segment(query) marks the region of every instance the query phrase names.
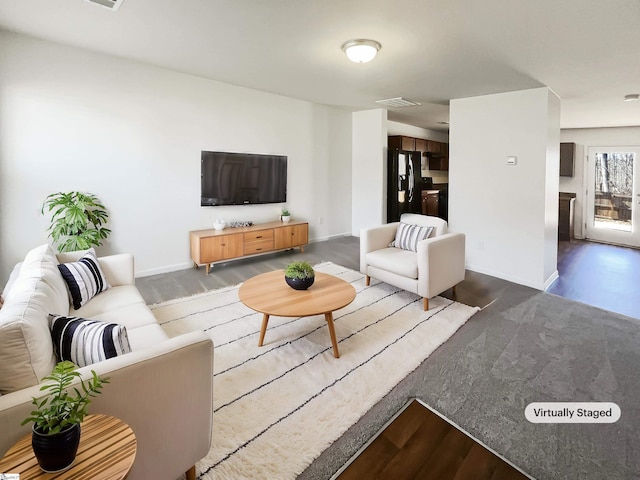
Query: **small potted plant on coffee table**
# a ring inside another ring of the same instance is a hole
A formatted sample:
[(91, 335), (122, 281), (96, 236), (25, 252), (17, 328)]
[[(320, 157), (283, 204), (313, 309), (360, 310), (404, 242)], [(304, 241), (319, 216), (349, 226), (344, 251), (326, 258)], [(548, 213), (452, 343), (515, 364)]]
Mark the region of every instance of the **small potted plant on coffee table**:
[(315, 279), (315, 273), (313, 267), (307, 262), (293, 262), (289, 264), (285, 270), (285, 279), (288, 285), (297, 290), (305, 290), (313, 284)]
[(88, 406), (91, 402), (91, 397), (95, 397), (100, 393), (104, 383), (108, 383), (108, 379), (101, 378), (92, 370), (93, 377), (86, 382), (81, 380), (79, 385), (72, 387), (73, 393), (68, 392), (69, 387), (80, 375), (76, 370), (77, 366), (69, 361), (62, 361), (56, 365), (51, 374), (43, 379), (51, 382), (41, 386), (40, 391), (47, 391), (46, 395), (40, 398), (33, 398), (32, 402), (37, 408), (22, 422), (22, 426), (33, 421), (32, 434), (32, 446), (41, 469), (46, 472), (56, 472), (68, 469), (75, 459), (80, 439), (80, 424), (87, 413)]

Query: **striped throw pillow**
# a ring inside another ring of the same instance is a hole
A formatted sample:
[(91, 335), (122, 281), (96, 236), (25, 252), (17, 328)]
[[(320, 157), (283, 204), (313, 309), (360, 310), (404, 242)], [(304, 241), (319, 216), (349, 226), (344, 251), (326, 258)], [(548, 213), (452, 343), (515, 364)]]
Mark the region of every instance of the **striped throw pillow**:
[(58, 267), (68, 287), (74, 309), (78, 309), (96, 295), (111, 287), (100, 268), (99, 263), (93, 248), (91, 248), (79, 261), (71, 263), (60, 264)]
[(130, 352), (131, 350), (125, 326), (115, 324), (69, 316), (65, 316), (49, 314), (49, 323), (56, 355), (61, 361), (66, 360), (70, 361), (81, 367), (95, 363)]
[(406, 250), (417, 251), (417, 243), (429, 237), (434, 230), (434, 226), (423, 226), (408, 224), (400, 222), (396, 234), (395, 240), (393, 241), (391, 246)]

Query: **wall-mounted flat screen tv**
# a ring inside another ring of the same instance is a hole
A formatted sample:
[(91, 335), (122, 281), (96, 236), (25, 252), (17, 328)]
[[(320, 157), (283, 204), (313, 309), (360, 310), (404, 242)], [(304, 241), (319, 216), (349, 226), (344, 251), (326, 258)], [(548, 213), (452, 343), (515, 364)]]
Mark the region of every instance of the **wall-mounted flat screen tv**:
[(281, 203), (286, 202), (287, 168), (287, 156), (221, 152), (201, 151), (201, 206), (238, 205), (274, 203)]

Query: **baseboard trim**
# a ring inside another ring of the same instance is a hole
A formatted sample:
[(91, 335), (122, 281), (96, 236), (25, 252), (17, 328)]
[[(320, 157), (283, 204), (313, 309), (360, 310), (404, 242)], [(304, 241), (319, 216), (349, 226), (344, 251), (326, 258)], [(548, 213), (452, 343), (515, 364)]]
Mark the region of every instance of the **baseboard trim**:
[(184, 270), (188, 268), (193, 267), (193, 262), (189, 260), (189, 262), (170, 265), (159, 267), (141, 270), (136, 272), (135, 275), (136, 278), (150, 276), (160, 274), (169, 273), (181, 270)]
[[(135, 277), (145, 277), (160, 274), (169, 273), (190, 268), (194, 266), (192, 261), (188, 261), (188, 262), (146, 269), (135, 272)], [(349, 233), (340, 233), (314, 238), (309, 240), (308, 244), (349, 236)], [(276, 251), (272, 252), (267, 252), (258, 255), (268, 255), (272, 253), (276, 253)], [(251, 258), (249, 257), (240, 257), (237, 259), (244, 258)], [(232, 259), (228, 262), (231, 262), (236, 259)]]
[(466, 265), (466, 269), (474, 272), (495, 277), (515, 283), (521, 285), (544, 291), (545, 289), (546, 282), (537, 283), (529, 281), (520, 277), (518, 277), (506, 274), (505, 273), (493, 270), (468, 264)]
[(544, 291), (551, 287), (552, 284), (559, 278), (559, 274), (558, 270), (555, 270), (552, 274), (547, 280), (544, 285)]
[(321, 237), (314, 238), (309, 240), (309, 243), (313, 243), (330, 240), (332, 239), (341, 238), (349, 236), (352, 236), (351, 233), (337, 233), (339, 234), (334, 234)]

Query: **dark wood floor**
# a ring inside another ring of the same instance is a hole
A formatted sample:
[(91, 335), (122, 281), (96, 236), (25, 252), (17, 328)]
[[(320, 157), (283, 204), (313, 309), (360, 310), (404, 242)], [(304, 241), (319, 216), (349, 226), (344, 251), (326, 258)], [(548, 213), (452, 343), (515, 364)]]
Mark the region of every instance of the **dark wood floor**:
[(558, 264), (559, 279), (548, 288), (547, 292), (635, 318), (640, 318), (640, 250), (579, 240), (559, 241)]
[(366, 479), (389, 480), (507, 480), (524, 480), (529, 478), (495, 454), (466, 434), (449, 423), (416, 400), (412, 400), (406, 407), (336, 478), (336, 480), (359, 480)]

